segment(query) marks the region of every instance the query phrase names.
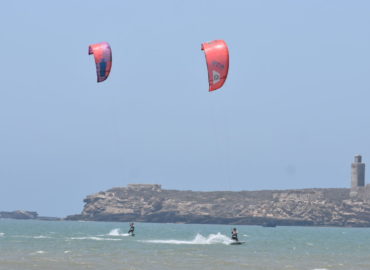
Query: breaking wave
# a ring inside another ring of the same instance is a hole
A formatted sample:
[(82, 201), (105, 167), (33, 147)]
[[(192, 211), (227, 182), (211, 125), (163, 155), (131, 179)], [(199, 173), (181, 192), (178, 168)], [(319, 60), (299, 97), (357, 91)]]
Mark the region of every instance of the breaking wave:
[(0, 232), (0, 237), (3, 237), (5, 234), (6, 233)]
[(228, 237), (220, 233), (216, 233), (218, 234), (211, 234), (206, 237), (202, 236), (201, 234), (197, 234), (194, 239), (189, 241), (185, 240), (143, 240), (142, 242), (150, 243), (171, 244), (175, 244), (179, 245), (183, 244), (194, 245), (200, 245), (219, 244), (223, 244), (228, 245), (233, 241)]

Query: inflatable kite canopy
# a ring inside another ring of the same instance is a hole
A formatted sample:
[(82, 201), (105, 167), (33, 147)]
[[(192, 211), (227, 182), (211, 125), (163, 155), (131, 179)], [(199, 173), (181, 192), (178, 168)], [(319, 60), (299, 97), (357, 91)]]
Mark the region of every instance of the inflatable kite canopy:
[(94, 55), (96, 65), (97, 77), (97, 82), (101, 82), (107, 79), (110, 73), (111, 68), (112, 64), (112, 54), (110, 45), (106, 42), (102, 42), (102, 43), (93, 44), (89, 46), (89, 55), (92, 54)]
[(223, 86), (226, 80), (228, 74), (229, 64), (229, 53), (227, 45), (224, 40), (214, 40), (214, 41), (203, 43), (201, 48), (205, 53), (208, 71), (209, 85), (209, 91), (213, 91), (218, 89)]

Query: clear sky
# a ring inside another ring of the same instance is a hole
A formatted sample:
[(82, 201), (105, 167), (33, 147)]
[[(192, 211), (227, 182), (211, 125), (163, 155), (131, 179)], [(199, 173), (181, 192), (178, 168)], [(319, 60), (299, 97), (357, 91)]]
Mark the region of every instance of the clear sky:
[[(84, 196), (104, 190), (133, 183), (158, 183), (167, 189), (216, 190), (247, 190), (328, 187), (350, 187), (350, 164), (355, 154), (362, 154), (364, 162), (370, 162), (370, 1), (313, 0), (299, 1), (295, 0), (185, 1), (106, 1), (36, 1), (3, 1), (0, 11), (1, 62), (0, 69), (0, 212), (21, 209), (38, 211), (40, 215), (63, 216), (82, 212)], [(222, 90), (209, 93), (204, 53), (199, 49), (202, 42), (224, 38), (230, 49), (230, 65), (229, 76)], [(112, 71), (107, 81), (97, 84), (93, 57), (88, 55), (88, 44), (109, 41), (113, 52)]]

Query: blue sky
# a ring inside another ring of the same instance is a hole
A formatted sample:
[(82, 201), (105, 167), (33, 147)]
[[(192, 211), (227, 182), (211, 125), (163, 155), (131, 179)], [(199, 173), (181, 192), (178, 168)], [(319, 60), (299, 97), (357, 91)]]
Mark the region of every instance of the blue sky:
[[(35, 1), (5, 1), (0, 11), (0, 30), (2, 54), (0, 100), (0, 210), (24, 209), (37, 211), (42, 215), (64, 216), (81, 212), (85, 195), (130, 183), (158, 183), (167, 189), (216, 190), (246, 190), (327, 187), (350, 187), (350, 163), (358, 152), (366, 163), (370, 160), (370, 1), (329, 1), (288, 1), (216, 1)], [(221, 90), (209, 93), (204, 53), (199, 49), (202, 42), (224, 38), (230, 49), (230, 67), (228, 80)], [(112, 71), (107, 81), (97, 84), (93, 57), (88, 55), (88, 44), (109, 41), (113, 52)]]

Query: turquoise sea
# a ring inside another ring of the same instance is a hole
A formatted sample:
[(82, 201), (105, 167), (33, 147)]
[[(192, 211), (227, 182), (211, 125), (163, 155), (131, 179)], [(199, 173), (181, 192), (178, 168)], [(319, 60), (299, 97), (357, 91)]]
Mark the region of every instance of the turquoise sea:
[(168, 224), (136, 223), (136, 237), (127, 236), (128, 223), (103, 222), (47, 221), (23, 220), (10, 220), (2, 219), (0, 223), (0, 270), (43, 270), (58, 269), (62, 270), (85, 269), (114, 270), (159, 270), (176, 269), (223, 270), (240, 269), (263, 270), (297, 269), (302, 270), (366, 270), (370, 269), (370, 228), (331, 228), (309, 227), (284, 227), (268, 228), (256, 226), (236, 226), (239, 231), (239, 239), (247, 242), (241, 246), (230, 245), (229, 237), (232, 226), (228, 225)]

